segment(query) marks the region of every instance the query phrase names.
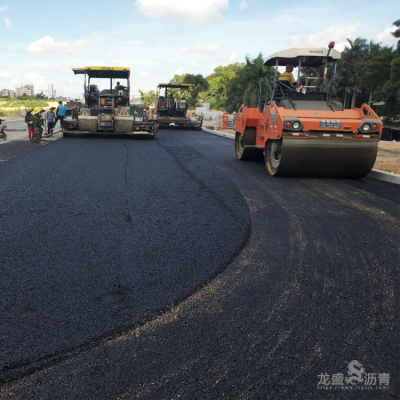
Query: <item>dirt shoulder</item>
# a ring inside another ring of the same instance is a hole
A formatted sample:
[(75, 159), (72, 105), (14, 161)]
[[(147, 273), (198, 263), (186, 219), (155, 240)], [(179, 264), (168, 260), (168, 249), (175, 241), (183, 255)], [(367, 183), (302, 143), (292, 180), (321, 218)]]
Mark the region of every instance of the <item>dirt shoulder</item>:
[(382, 171), (389, 172), (397, 174), (400, 174), (400, 143), (384, 142), (379, 142), (378, 149), (378, 155), (375, 163), (374, 168)]

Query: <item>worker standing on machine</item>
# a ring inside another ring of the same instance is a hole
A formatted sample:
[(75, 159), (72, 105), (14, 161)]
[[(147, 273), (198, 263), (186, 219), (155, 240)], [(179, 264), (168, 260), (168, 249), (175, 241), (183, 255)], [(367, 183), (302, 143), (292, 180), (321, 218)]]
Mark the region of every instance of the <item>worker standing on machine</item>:
[(74, 120), (78, 120), (79, 113), (78, 108), (77, 106), (74, 106), (72, 112), (72, 119)]
[(295, 67), (291, 64), (288, 64), (287, 63), (285, 72), (282, 73), (279, 77), (279, 81), (283, 82), (288, 83), (293, 86), (296, 85), (296, 82), (292, 73), (294, 68)]

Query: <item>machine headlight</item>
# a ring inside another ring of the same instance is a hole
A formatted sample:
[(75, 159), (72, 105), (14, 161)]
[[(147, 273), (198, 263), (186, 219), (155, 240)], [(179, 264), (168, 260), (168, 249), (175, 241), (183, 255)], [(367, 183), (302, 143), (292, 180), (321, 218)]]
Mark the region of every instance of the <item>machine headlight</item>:
[(363, 131), (369, 131), (371, 128), (371, 126), (367, 123), (363, 125), (362, 128)]
[(298, 122), (294, 122), (293, 125), (293, 129), (299, 129), (300, 127), (300, 123)]

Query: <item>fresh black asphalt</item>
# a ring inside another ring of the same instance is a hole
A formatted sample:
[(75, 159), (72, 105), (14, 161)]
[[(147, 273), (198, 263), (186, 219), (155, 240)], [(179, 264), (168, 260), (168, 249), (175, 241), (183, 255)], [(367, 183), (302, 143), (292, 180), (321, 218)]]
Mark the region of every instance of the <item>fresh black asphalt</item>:
[[(156, 140), (96, 139), (63, 139), (0, 165), (1, 331), (0, 364), (3, 387), (0, 398), (97, 399), (163, 398), (362, 399), (395, 399), (399, 392), (399, 212), (399, 186), (371, 180), (280, 179), (268, 177), (262, 163), (235, 160), (232, 141), (196, 131), (163, 131)], [(346, 374), (349, 361), (358, 360), (368, 373), (391, 373), (390, 389), (366, 391), (330, 391), (317, 389), (318, 374)]]

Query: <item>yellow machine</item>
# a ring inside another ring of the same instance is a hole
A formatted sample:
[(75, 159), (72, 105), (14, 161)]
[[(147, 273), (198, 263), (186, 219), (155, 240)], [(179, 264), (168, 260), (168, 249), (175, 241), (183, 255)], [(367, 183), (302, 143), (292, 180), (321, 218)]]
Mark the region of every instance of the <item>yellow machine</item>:
[[(84, 85), (85, 107), (80, 109), (78, 120), (65, 118), (64, 123), (64, 136), (75, 134), (88, 134), (92, 135), (99, 134), (144, 134), (153, 137), (157, 134), (158, 128), (158, 122), (154, 119), (137, 119), (130, 104), (130, 69), (122, 67), (111, 67), (91, 66), (93, 67), (77, 68), (72, 69), (76, 75), (84, 75)], [(90, 83), (93, 78), (108, 79), (110, 83), (107, 89), (100, 90), (98, 86)], [(114, 86), (113, 80), (118, 80)], [(120, 84), (121, 79), (125, 84)]]

